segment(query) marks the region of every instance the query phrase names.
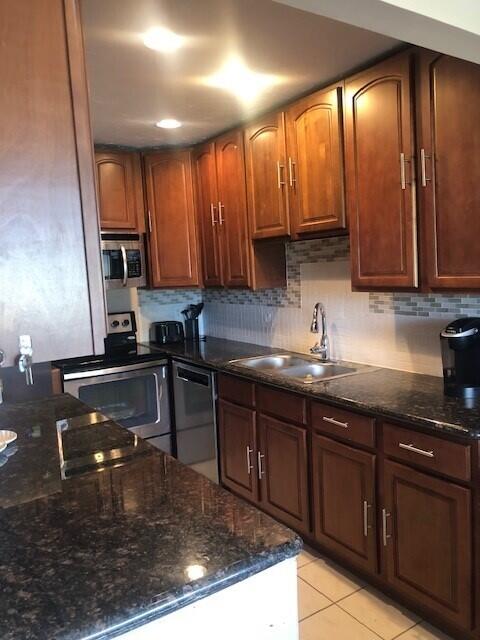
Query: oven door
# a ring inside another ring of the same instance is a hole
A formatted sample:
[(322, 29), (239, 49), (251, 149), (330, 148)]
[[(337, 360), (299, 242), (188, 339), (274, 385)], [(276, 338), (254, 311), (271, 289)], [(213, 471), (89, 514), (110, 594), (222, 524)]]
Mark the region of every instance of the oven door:
[(90, 372), (69, 373), (64, 376), (64, 390), (133, 432), (143, 438), (165, 435), (170, 432), (170, 420), (167, 373), (167, 366), (164, 362), (158, 363), (142, 363)]
[(142, 287), (146, 285), (145, 260), (145, 255), (143, 243), (142, 239), (134, 240), (114, 239), (116, 240), (102, 240), (102, 257), (104, 278), (106, 288)]

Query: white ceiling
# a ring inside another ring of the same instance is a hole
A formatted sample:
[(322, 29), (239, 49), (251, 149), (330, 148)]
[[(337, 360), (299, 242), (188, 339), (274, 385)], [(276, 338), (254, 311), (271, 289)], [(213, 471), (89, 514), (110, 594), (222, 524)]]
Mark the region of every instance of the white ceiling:
[[(375, 33), (267, 0), (82, 0), (82, 15), (84, 25), (94, 138), (96, 142), (141, 147), (196, 142), (289, 100), (315, 86), (329, 81), (398, 45), (398, 41)], [(282, 76), (283, 81), (265, 92), (255, 103), (245, 106), (225, 91), (202, 85), (198, 79), (217, 71), (232, 53), (239, 54), (254, 71)], [(161, 25), (187, 37), (187, 44), (174, 54), (164, 54), (145, 48), (140, 35), (149, 28)], [(185, 124), (180, 129), (167, 131), (156, 128), (153, 123), (167, 117), (179, 119)]]

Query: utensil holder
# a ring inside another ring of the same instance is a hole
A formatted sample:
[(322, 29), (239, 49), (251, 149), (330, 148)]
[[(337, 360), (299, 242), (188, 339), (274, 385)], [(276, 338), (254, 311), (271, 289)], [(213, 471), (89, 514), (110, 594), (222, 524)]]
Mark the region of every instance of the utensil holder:
[(186, 319), (184, 325), (185, 323), (185, 340), (190, 341), (197, 341), (200, 339), (199, 332), (199, 326), (198, 319)]

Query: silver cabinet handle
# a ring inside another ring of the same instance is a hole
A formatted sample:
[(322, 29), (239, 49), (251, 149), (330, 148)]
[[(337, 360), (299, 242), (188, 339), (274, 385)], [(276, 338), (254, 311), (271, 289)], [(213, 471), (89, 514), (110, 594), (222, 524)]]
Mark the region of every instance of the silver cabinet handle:
[(400, 169), (401, 185), (401, 189), (404, 190), (406, 189), (406, 183), (405, 162), (405, 155), (404, 153), (400, 153)]
[(391, 535), (387, 533), (387, 518), (391, 517), (391, 513), (389, 512), (384, 508), (382, 510), (382, 532), (383, 546), (386, 547), (388, 542), (388, 539), (392, 537)]
[(431, 156), (426, 154), (424, 149), (423, 147), (420, 151), (421, 174), (421, 183), (422, 187), (426, 187), (428, 181), (432, 180), (426, 176), (426, 158), (431, 159)]
[(219, 217), (218, 221), (220, 225), (223, 225), (225, 220), (222, 214), (222, 208), (224, 211), (224, 205), (223, 205), (220, 200), (218, 203), (218, 211)]
[(216, 206), (212, 203), (211, 202), (210, 207), (211, 218), (212, 228), (216, 223), (217, 225), (217, 221), (215, 218), (215, 214)]
[(423, 456), (425, 457), (434, 458), (434, 451), (432, 450), (424, 450), (416, 447), (411, 443), (403, 443), (401, 442), (398, 444), (399, 448), (410, 451)]
[(126, 250), (124, 245), (121, 245), (120, 249), (121, 251), (123, 267), (123, 271), (122, 286), (126, 287), (127, 283), (128, 273), (128, 267)]
[(343, 428), (349, 428), (349, 423), (347, 422), (342, 422), (335, 419), (331, 417), (324, 416), (322, 419), (324, 421)]
[(251, 462), (251, 454), (253, 453), (253, 449), (251, 448), (247, 445), (246, 449), (247, 469), (248, 475), (251, 475), (251, 472), (253, 468), (253, 466)]
[(260, 481), (264, 475), (264, 471), (262, 461), (263, 460), (265, 456), (259, 451), (257, 452), (258, 472), (258, 477)]
[(290, 156), (288, 160), (289, 172), (289, 184), (291, 188), (295, 188), (296, 186), (295, 166), (295, 162), (293, 161), (291, 157)]
[(283, 180), (282, 179), (284, 167), (285, 166), (279, 162), (281, 161), (277, 161), (277, 174), (278, 188), (280, 189), (285, 185), (285, 181)]
[(147, 213), (148, 213), (148, 224), (149, 232), (152, 233), (152, 218), (150, 208)]
[(370, 526), (368, 522), (368, 509), (372, 507), (371, 506), (366, 499), (363, 502), (363, 532), (365, 537), (368, 537), (368, 529), (372, 527)]

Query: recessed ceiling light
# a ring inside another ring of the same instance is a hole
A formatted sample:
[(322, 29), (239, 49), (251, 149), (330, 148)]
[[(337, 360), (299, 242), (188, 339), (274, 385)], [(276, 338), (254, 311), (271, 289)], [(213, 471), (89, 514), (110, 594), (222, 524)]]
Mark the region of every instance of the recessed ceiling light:
[(166, 118), (159, 121), (155, 123), (155, 126), (161, 128), (169, 129), (173, 129), (178, 128), (182, 126), (181, 122), (175, 119), (170, 118)]
[(182, 46), (185, 38), (164, 27), (153, 27), (143, 34), (143, 42), (146, 47), (159, 51), (167, 53), (174, 52)]
[(278, 84), (281, 80), (279, 76), (252, 71), (239, 57), (231, 57), (221, 68), (221, 69), (212, 75), (204, 78), (203, 82), (208, 86), (224, 89), (231, 92), (243, 101), (249, 102), (255, 99), (261, 92), (274, 85)]

